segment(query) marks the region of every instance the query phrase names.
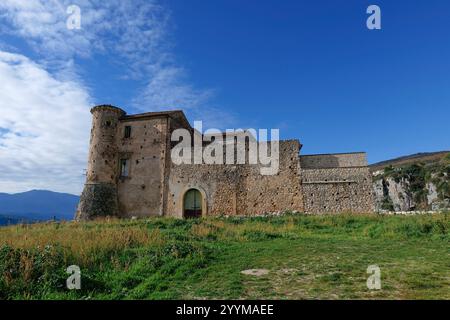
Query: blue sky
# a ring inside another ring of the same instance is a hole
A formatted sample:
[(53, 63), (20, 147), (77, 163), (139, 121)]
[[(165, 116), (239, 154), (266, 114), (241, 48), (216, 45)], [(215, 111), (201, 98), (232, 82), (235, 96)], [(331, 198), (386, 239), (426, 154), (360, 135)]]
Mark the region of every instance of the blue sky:
[[(14, 192), (37, 188), (79, 193), (83, 183), (83, 170), (86, 166), (90, 121), (89, 107), (95, 104), (109, 103), (120, 106), (130, 113), (183, 108), (191, 121), (204, 120), (206, 127), (231, 128), (279, 128), (281, 138), (297, 138), (303, 145), (302, 154), (367, 151), (370, 163), (411, 153), (449, 149), (450, 85), (450, 1), (388, 1), (332, 0), (302, 1), (210, 0), (95, 1), (83, 0), (23, 1), (3, 0), (0, 6), (0, 109), (0, 192)], [(382, 30), (368, 30), (366, 8), (374, 3), (381, 8)], [(66, 7), (73, 3), (81, 8), (81, 30), (68, 30)]]
[[(366, 150), (372, 162), (396, 156), (423, 151), (449, 149), (450, 133), (448, 122), (450, 114), (450, 2), (445, 1), (208, 1), (170, 1), (177, 25), (176, 33), (179, 59), (192, 70), (192, 79), (201, 86), (219, 87), (217, 98), (223, 106), (238, 114), (239, 120), (251, 126), (280, 127), (282, 138), (300, 138), (306, 153), (318, 153)], [(382, 11), (382, 30), (369, 31), (365, 26), (367, 5), (377, 3)]]

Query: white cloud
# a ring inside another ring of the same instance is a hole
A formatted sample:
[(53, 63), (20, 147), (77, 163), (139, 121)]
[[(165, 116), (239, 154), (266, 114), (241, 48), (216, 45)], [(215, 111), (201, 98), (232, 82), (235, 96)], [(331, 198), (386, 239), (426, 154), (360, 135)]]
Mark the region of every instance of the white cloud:
[(135, 109), (141, 111), (156, 110), (161, 111), (166, 110), (181, 109), (185, 111), (190, 119), (194, 121), (201, 120), (206, 128), (213, 128), (226, 129), (237, 123), (235, 118), (232, 114), (210, 104), (215, 94), (214, 90), (198, 90), (188, 84), (187, 77), (184, 69), (178, 68), (174, 66), (158, 67), (153, 73), (148, 83), (133, 100), (132, 105)]
[[(193, 109), (201, 107), (206, 108), (207, 103), (213, 96), (213, 90), (196, 89), (191, 85), (184, 69), (176, 64), (174, 56), (171, 51), (172, 47), (168, 30), (171, 24), (171, 13), (155, 0), (136, 0), (132, 1), (114, 0), (102, 1), (74, 0), (29, 0), (25, 2), (18, 0), (4, 0), (0, 4), (0, 17), (10, 25), (9, 32), (26, 40), (42, 57), (47, 68), (52, 68), (56, 65), (62, 69), (67, 70), (67, 61), (71, 59), (91, 57), (96, 54), (105, 54), (109, 59), (122, 66), (123, 77), (143, 80), (145, 84), (137, 97), (133, 99), (133, 105), (141, 108), (156, 110), (163, 108), (180, 108)], [(66, 8), (74, 3), (81, 8), (81, 30), (69, 30), (66, 26), (67, 13)]]
[(2, 86), (0, 93), (0, 192), (15, 192), (33, 189), (51, 189), (57, 191), (76, 193), (80, 192), (84, 181), (83, 170), (86, 166), (91, 117), (89, 112), (90, 100), (88, 93), (81, 85), (75, 82), (58, 80), (40, 66), (21, 55), (0, 51), (0, 82)]
[[(145, 111), (172, 108), (182, 108), (197, 114), (204, 114), (204, 111), (215, 110), (208, 105), (213, 96), (213, 90), (197, 89), (191, 85), (184, 69), (176, 64), (168, 30), (172, 24), (170, 12), (155, 0), (135, 0), (131, 1), (115, 0), (102, 1), (82, 0), (30, 0), (26, 1), (16, 0), (3, 0), (0, 4), (0, 18), (11, 27), (7, 29), (10, 34), (19, 36), (27, 41), (35, 51), (41, 54), (42, 62), (48, 70), (55, 70), (71, 74), (67, 65), (72, 59), (93, 57), (100, 60), (97, 55), (105, 55), (108, 59), (121, 66), (124, 78), (139, 79), (145, 83), (138, 96), (132, 99), (132, 104), (136, 109)], [(74, 3), (81, 8), (81, 30), (69, 30), (66, 26), (67, 15), (66, 8)]]
[[(213, 91), (208, 91), (198, 92), (188, 84), (183, 81), (183, 77), (185, 77), (184, 70), (174, 67), (169, 66), (164, 68), (159, 68), (153, 73), (151, 78), (147, 85), (136, 99), (136, 107), (138, 108), (147, 107), (154, 108), (158, 110), (165, 109), (172, 106), (178, 106), (186, 108), (191, 108), (203, 104), (211, 98)], [(144, 106), (140, 106), (137, 102), (141, 102), (143, 101)]]
[[(211, 105), (215, 91), (195, 88), (190, 82), (184, 69), (177, 64), (173, 55), (169, 32), (171, 21), (170, 13), (155, 0), (136, 0), (130, 1), (116, 0), (100, 1), (86, 0), (0, 0), (0, 14), (1, 32), (18, 37), (26, 42), (39, 58), (34, 62), (22, 54), (11, 54), (10, 44), (0, 42), (0, 121), (0, 191), (11, 192), (39, 188), (78, 193), (82, 188), (84, 180), (82, 169), (86, 167), (90, 124), (89, 108), (95, 100), (83, 86), (83, 76), (91, 70), (80, 70), (82, 60), (90, 59), (116, 67), (122, 72), (122, 77), (136, 79), (143, 83), (138, 96), (129, 98), (131, 106), (136, 110), (145, 112), (166, 109), (184, 109), (191, 119), (204, 121), (206, 126), (223, 128), (229, 127), (234, 119), (229, 113)], [(67, 17), (66, 8), (74, 3), (81, 8), (81, 30), (69, 30), (66, 26)]]
[[(80, 0), (76, 1), (70, 0), (1, 0), (0, 5), (0, 19), (5, 22), (5, 32), (25, 39), (37, 53), (41, 54), (43, 60), (50, 66), (62, 61), (75, 58), (88, 58), (95, 54), (103, 54), (113, 56), (132, 77), (142, 77), (149, 69), (157, 64), (170, 59), (170, 55), (167, 50), (169, 45), (166, 29), (170, 14), (154, 0), (140, 0), (128, 1), (118, 0), (98, 1)], [(67, 28), (66, 22), (69, 17), (67, 13), (67, 7), (75, 4), (81, 9), (81, 30), (72, 30)]]

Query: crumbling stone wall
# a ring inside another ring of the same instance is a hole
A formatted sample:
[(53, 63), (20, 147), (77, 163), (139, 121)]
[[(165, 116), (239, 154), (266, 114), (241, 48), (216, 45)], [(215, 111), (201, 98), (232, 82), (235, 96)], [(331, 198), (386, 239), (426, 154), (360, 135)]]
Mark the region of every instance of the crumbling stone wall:
[[(82, 194), (76, 215), (77, 219), (88, 219), (100, 216), (121, 216), (125, 217), (163, 215), (166, 192), (165, 186), (167, 162), (168, 164), (167, 153), (169, 134), (169, 116), (165, 113), (156, 113), (127, 116), (125, 112), (119, 108), (107, 105), (95, 106), (91, 111), (93, 116), (87, 174), (85, 187)], [(128, 159), (128, 175), (122, 177), (120, 163), (123, 159)], [(132, 128), (130, 137), (125, 137), (125, 129), (128, 125)]]
[(266, 175), (264, 176), (260, 174), (260, 165), (248, 167), (246, 179), (244, 181), (243, 187), (241, 191), (242, 203), (242, 211), (246, 214), (257, 214), (289, 210), (294, 211), (304, 211), (303, 202), (303, 193), (301, 188), (299, 172), (300, 170), (298, 158), (300, 148), (300, 144), (298, 140), (290, 140), (286, 141), (280, 141), (280, 161), (279, 172), (275, 175)]
[(300, 157), (301, 169), (301, 177), (304, 199), (305, 211), (313, 213), (328, 212), (374, 212), (374, 203), (370, 172), (367, 166), (367, 162), (365, 153), (354, 153), (352, 154), (316, 155)]
[[(117, 180), (119, 211), (129, 216), (133, 216), (142, 217), (156, 215), (163, 215), (164, 187), (166, 154), (168, 130), (167, 129), (167, 119), (163, 117), (158, 117), (154, 118), (142, 119), (137, 120), (124, 118), (120, 123), (116, 143), (118, 146), (118, 159), (129, 159), (129, 175), (126, 177), (119, 177)], [(125, 138), (124, 134), (126, 126), (131, 126), (131, 137)], [(118, 167), (116, 171), (121, 170)]]
[(93, 184), (86, 184), (80, 198), (79, 204), (77, 210), (76, 218), (79, 220), (88, 220), (94, 218), (116, 215), (118, 216), (120, 212), (118, 204), (117, 189), (115, 184), (101, 183), (103, 184), (95, 183)]
[[(199, 190), (203, 197), (202, 210), (203, 215), (252, 215), (287, 210), (313, 212), (370, 212), (374, 210), (371, 182), (365, 153), (316, 155), (299, 157), (300, 144), (297, 140), (279, 141), (279, 171), (274, 175), (261, 175), (262, 164), (231, 164), (199, 165), (191, 164), (175, 165), (171, 160), (170, 153), (174, 143), (170, 141), (172, 131), (180, 127), (195, 132), (181, 111), (163, 112), (155, 112), (129, 116), (119, 108), (107, 105), (92, 108), (93, 119), (86, 182), (77, 211), (77, 219), (89, 219), (101, 216), (144, 217), (158, 215), (183, 217), (183, 195), (191, 188)], [(120, 162), (123, 158), (128, 160), (128, 176), (120, 176)], [(126, 138), (124, 134), (126, 126), (131, 126), (131, 136)], [(209, 143), (202, 143), (205, 148)]]
[(331, 168), (359, 167), (366, 167), (367, 165), (366, 154), (363, 152), (358, 152), (356, 153), (345, 153), (331, 154), (309, 155), (303, 155), (300, 157), (301, 163), (301, 167), (304, 169)]
[(193, 188), (202, 192), (206, 198), (206, 208), (203, 208), (203, 215), (236, 214), (236, 199), (242, 175), (243, 168), (238, 166), (182, 164), (182, 165), (172, 165), (168, 184), (167, 215), (183, 218), (183, 199), (185, 194), (188, 190)]
[(76, 214), (76, 219), (88, 219), (100, 216), (104, 216), (108, 215), (115, 216), (119, 215), (119, 211), (117, 199), (117, 185), (116, 185), (118, 170), (118, 161), (117, 157), (118, 147), (116, 143), (116, 137), (120, 123), (119, 119), (126, 113), (122, 110), (113, 106), (103, 105), (92, 108), (91, 112), (93, 116), (90, 143), (88, 165), (86, 173), (86, 182), (85, 187), (80, 197), (80, 201)]
[(172, 165), (170, 170), (168, 203), (167, 210), (168, 214), (178, 217), (182, 217), (183, 211), (183, 196), (186, 191), (193, 188), (203, 191), (206, 195), (206, 215), (213, 215), (251, 215), (277, 211), (292, 210), (303, 211), (303, 201), (298, 172), (298, 154), (300, 146), (297, 140), (291, 141), (280, 141), (280, 164), (278, 174), (266, 176), (260, 174), (260, 165), (192, 165)]

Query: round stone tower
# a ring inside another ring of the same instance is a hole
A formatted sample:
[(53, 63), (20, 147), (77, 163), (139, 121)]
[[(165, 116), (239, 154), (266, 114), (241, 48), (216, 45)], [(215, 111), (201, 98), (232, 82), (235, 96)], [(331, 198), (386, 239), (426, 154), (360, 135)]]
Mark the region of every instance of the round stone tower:
[(81, 196), (76, 215), (76, 220), (88, 220), (96, 217), (109, 216), (118, 216), (117, 184), (117, 178), (119, 172), (118, 155), (118, 149), (116, 143), (116, 137), (118, 130), (119, 119), (126, 114), (122, 109), (108, 105), (100, 105), (90, 109), (93, 117), (90, 141), (89, 155), (85, 186)]

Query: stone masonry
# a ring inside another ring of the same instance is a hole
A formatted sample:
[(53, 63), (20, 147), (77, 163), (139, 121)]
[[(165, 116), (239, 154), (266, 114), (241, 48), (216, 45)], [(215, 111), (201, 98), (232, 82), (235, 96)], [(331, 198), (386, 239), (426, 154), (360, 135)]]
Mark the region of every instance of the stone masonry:
[(374, 204), (371, 181), (365, 153), (357, 153), (299, 156), (301, 145), (298, 140), (279, 141), (279, 172), (275, 175), (260, 175), (260, 164), (174, 164), (171, 160), (171, 135), (174, 130), (181, 128), (194, 132), (182, 111), (152, 112), (128, 116), (122, 109), (108, 105), (101, 105), (91, 109), (93, 117), (86, 182), (76, 214), (77, 219), (84, 220), (104, 216), (131, 217), (168, 216), (185, 218), (187, 192), (194, 189), (198, 195), (198, 209), (202, 216), (219, 215), (253, 215), (287, 210), (312, 213), (331, 212), (370, 212), (374, 210)]

